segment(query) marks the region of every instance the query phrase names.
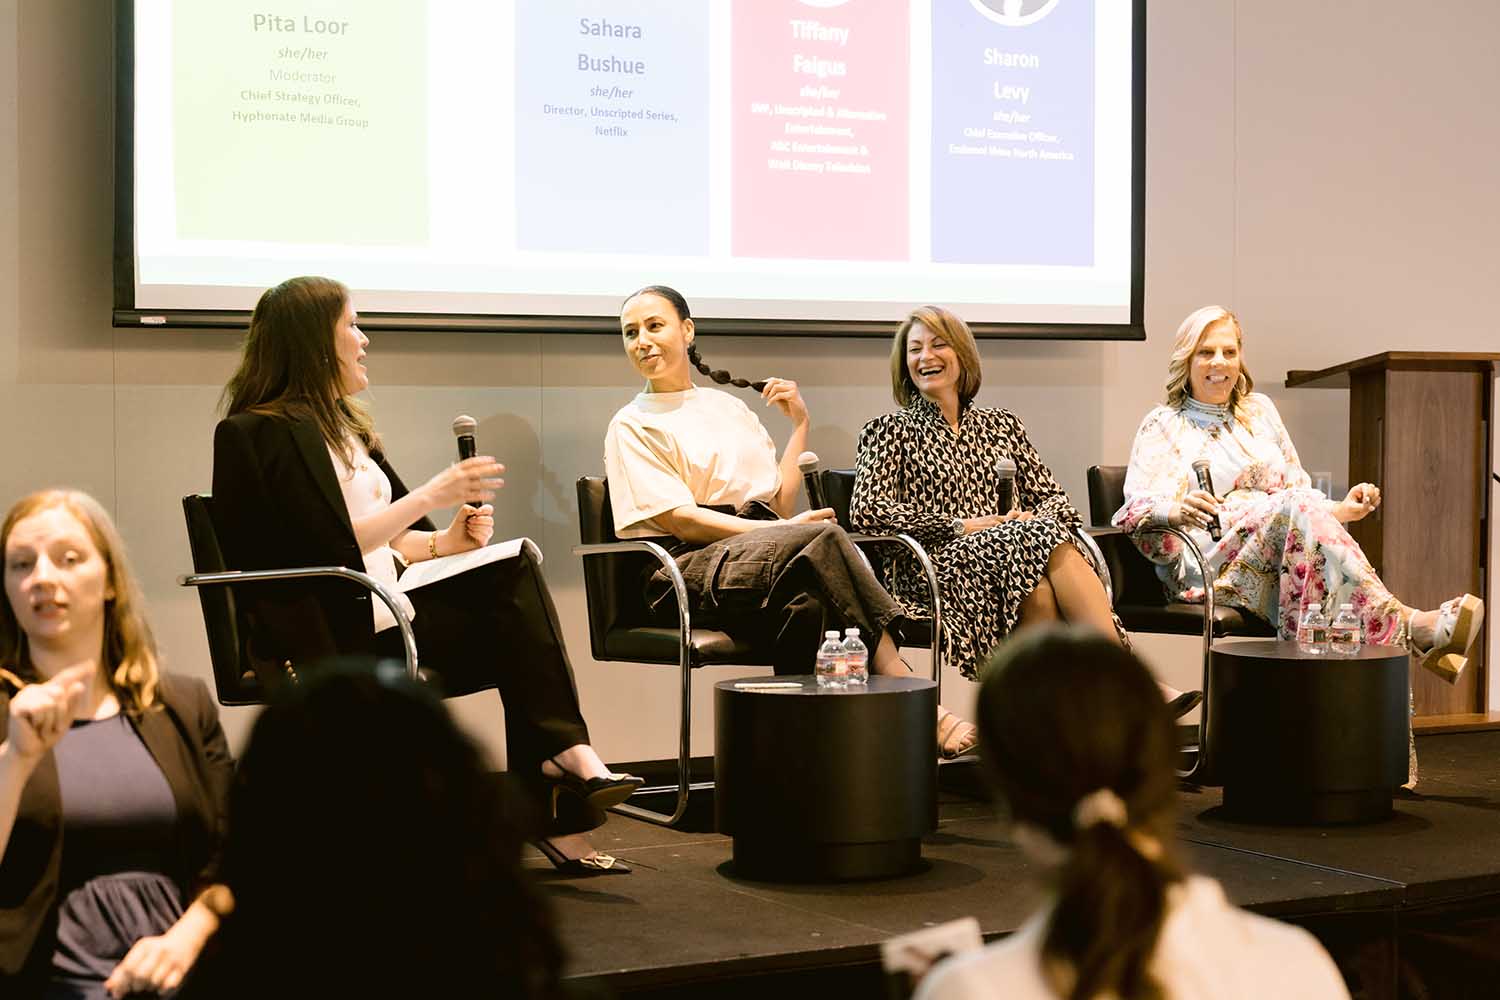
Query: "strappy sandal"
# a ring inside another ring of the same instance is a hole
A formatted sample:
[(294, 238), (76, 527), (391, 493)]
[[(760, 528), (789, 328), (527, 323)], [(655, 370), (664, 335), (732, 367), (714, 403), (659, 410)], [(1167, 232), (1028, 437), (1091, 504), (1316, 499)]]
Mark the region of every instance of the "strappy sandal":
[(628, 875), (634, 870), (624, 861), (613, 856), (597, 852), (587, 857), (568, 858), (554, 845), (546, 839), (539, 839), (532, 842), (558, 873), (571, 877), (592, 877), (606, 875)]
[(1419, 664), (1449, 684), (1456, 683), (1467, 663), (1467, 652), (1479, 635), (1484, 617), (1484, 602), (1471, 594), (1464, 595), (1446, 602), (1440, 607), (1434, 627), (1434, 640), (1428, 648), (1422, 650), (1412, 638), (1409, 643), (1412, 652), (1419, 656)]
[(938, 753), (943, 759), (951, 760), (974, 751), (978, 741), (977, 728), (972, 724), (940, 706), (936, 736)]

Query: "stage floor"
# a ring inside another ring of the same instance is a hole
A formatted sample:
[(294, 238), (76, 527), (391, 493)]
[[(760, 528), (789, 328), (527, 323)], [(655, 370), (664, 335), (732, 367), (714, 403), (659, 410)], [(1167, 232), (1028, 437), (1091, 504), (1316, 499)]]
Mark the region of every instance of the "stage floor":
[[(940, 828), (924, 840), (925, 870), (903, 878), (861, 883), (794, 885), (747, 881), (734, 876), (729, 839), (712, 833), (660, 828), (613, 815), (593, 836), (598, 848), (632, 862), (634, 875), (576, 880), (555, 878), (539, 855), (528, 860), (554, 905), (572, 976), (596, 978), (621, 995), (668, 997), (764, 996), (767, 989), (849, 989), (879, 995), (878, 944), (893, 935), (972, 914), (988, 939), (1009, 933), (1032, 911), (1039, 897), (1035, 867), (1007, 840), (988, 803), (946, 790), (940, 804)], [(1371, 825), (1311, 828), (1253, 826), (1221, 819), (1219, 789), (1181, 790), (1179, 828), (1189, 865), (1221, 881), (1231, 901), (1306, 926), (1328, 945), (1356, 996), (1500, 996), (1500, 732), (1419, 736), (1420, 793), (1398, 798), (1394, 817)], [(975, 776), (945, 767), (943, 785), (963, 787)]]

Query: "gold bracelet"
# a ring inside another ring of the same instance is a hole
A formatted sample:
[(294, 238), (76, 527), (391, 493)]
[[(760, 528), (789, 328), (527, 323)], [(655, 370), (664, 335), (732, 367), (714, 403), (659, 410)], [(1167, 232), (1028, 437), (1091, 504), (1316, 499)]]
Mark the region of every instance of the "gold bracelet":
[(432, 560), (438, 558), (436, 538), (437, 538), (437, 531), (429, 532), (429, 555)]

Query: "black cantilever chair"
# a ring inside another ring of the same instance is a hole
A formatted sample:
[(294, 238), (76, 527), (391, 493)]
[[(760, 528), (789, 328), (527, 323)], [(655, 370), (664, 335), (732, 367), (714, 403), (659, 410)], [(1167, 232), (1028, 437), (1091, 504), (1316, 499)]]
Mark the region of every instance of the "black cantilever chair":
[(211, 495), (191, 493), (182, 499), (195, 573), (178, 577), (178, 584), (198, 588), (219, 703), (228, 706), (259, 704), (267, 700), (267, 692), (252, 665), (250, 642), (251, 631), (242, 608), (236, 603), (236, 588), (260, 583), (314, 577), (341, 577), (363, 586), (390, 608), (404, 639), (407, 674), (418, 677), (418, 657), (410, 620), (387, 587), (367, 574), (341, 566), (323, 566), (251, 571), (227, 571), (213, 515)]
[[(580, 540), (573, 552), (582, 557), (592, 656), (595, 660), (678, 665), (680, 678), (677, 784), (644, 788), (644, 793), (676, 792), (675, 806), (670, 814), (627, 803), (613, 807), (614, 811), (660, 825), (674, 826), (686, 815), (691, 791), (712, 787), (712, 783), (690, 781), (691, 681), (693, 669), (708, 666), (770, 666), (770, 661), (730, 634), (694, 624), (684, 581), (667, 547), (673, 538), (620, 540), (615, 536), (606, 479), (586, 476), (577, 480)], [(641, 585), (645, 569), (656, 564), (667, 570), (674, 584), (678, 614), (677, 627), (655, 626), (644, 602)]]
[(1135, 631), (1202, 636), (1202, 702), (1198, 746), (1184, 749), (1195, 752), (1192, 766), (1178, 771), (1182, 779), (1202, 784), (1215, 784), (1213, 772), (1211, 647), (1215, 637), (1274, 637), (1277, 631), (1270, 623), (1239, 609), (1217, 604), (1214, 599), (1214, 572), (1191, 537), (1180, 529), (1169, 527), (1152, 529), (1178, 538), (1186, 554), (1202, 568), (1205, 581), (1205, 600), (1203, 605), (1169, 601), (1152, 563), (1138, 550), (1126, 534), (1108, 523), (1124, 502), (1125, 466), (1095, 466), (1087, 471), (1092, 532), (1100, 544), (1116, 584), (1113, 596), (1115, 611), (1128, 630)]

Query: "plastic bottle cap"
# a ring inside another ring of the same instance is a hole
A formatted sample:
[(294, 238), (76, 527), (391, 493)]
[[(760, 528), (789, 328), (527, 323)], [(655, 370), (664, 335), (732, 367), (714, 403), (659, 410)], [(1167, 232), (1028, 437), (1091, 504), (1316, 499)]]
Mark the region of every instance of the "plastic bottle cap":
[(825, 638), (839, 638), (839, 632), (835, 630), (829, 630), (825, 632)]
[(856, 627), (845, 628), (844, 634), (847, 636), (859, 636), (859, 629)]
[(1340, 606), (1340, 610), (1353, 610), (1353, 606), (1352, 603), (1345, 603)]

